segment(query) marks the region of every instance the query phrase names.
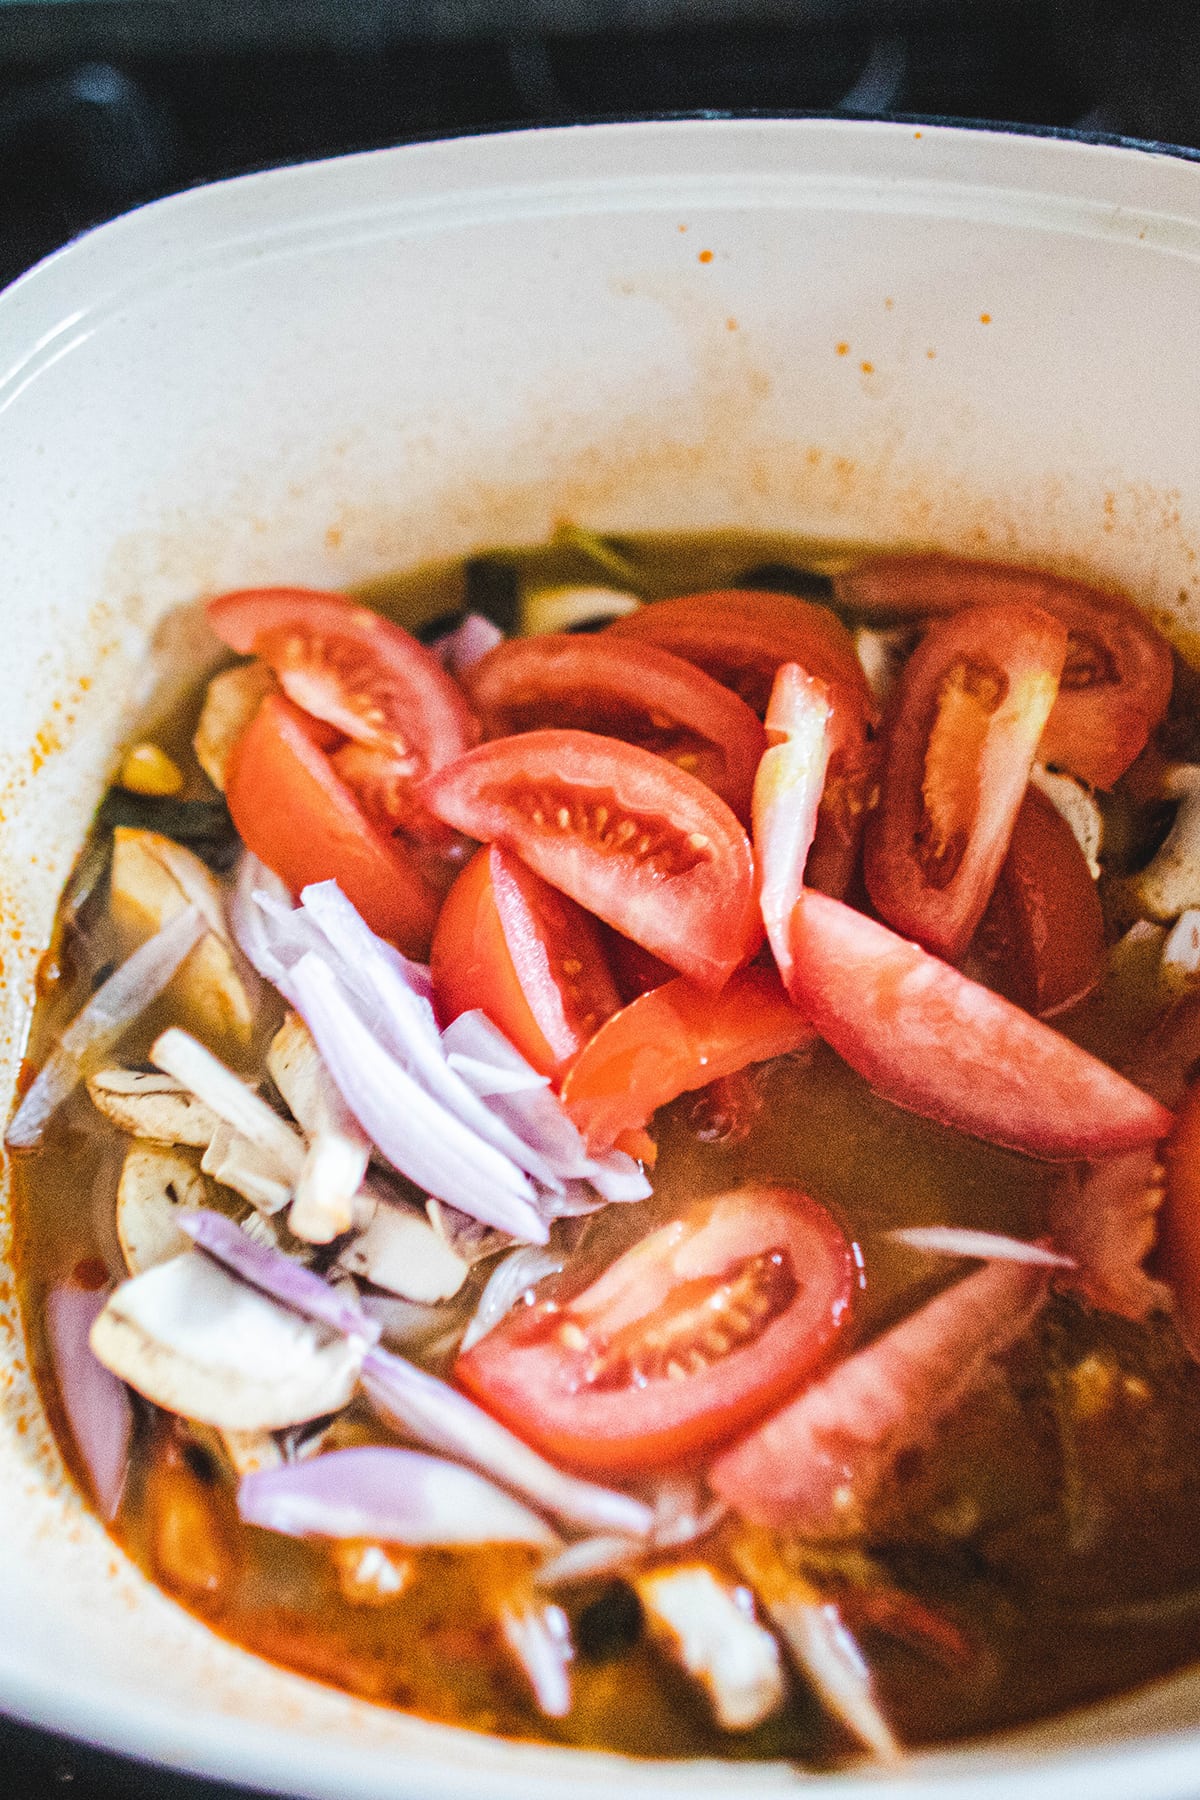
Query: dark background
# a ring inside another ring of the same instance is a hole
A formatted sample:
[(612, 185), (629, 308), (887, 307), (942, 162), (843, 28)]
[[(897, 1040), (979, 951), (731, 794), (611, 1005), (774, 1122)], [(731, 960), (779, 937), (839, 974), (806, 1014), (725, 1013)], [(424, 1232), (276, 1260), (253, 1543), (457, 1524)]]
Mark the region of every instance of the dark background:
[[(642, 0), (189, 0), (0, 0), (0, 286), (82, 230), (148, 199), (237, 172), (456, 131), (580, 118), (696, 110), (816, 111), (868, 115), (895, 112), (1080, 129), (1200, 147), (1200, 0)], [(154, 1771), (0, 1720), (0, 1793), (15, 1800), (219, 1799), (235, 1790)]]

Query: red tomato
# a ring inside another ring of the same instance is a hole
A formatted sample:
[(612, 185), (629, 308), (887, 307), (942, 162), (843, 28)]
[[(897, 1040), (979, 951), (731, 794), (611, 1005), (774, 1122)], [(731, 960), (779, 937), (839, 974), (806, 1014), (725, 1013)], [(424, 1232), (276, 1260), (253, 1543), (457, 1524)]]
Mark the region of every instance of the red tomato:
[(480, 850), (456, 881), (441, 910), (433, 937), (431, 969), (438, 1010), (444, 1024), (471, 1008), (480, 1007), (539, 1072), (555, 1078), (620, 1004), (605, 958), (598, 921), (497, 846)]
[(761, 943), (752, 852), (745, 832), (727, 806), (701, 782), (645, 750), (601, 736), (569, 730), (543, 730), (487, 743), (425, 781), (420, 796), (437, 817), (474, 837), (510, 849), (546, 881), (704, 987), (718, 989)]
[(762, 725), (743, 700), (690, 663), (651, 643), (628, 644), (602, 635), (555, 634), (503, 642), (464, 673), (464, 685), (485, 722), (487, 737), (502, 736), (537, 727), (566, 727), (587, 730), (641, 745), (700, 778), (742, 818), (748, 817), (752, 784), (765, 741)]
[(607, 928), (606, 947), (607, 958), (623, 1005), (676, 977), (675, 970), (619, 932)]
[(438, 895), (400, 847), (375, 830), (332, 767), (320, 740), (331, 735), (276, 693), (268, 696), (235, 746), (226, 773), (226, 798), (233, 822), (244, 843), (295, 892), (310, 883), (333, 877), (373, 930), (397, 944), (408, 956), (426, 955), (438, 908)]
[(783, 1187), (756, 1187), (702, 1201), (681, 1218), (649, 1234), (575, 1299), (515, 1311), (456, 1362), (456, 1378), (483, 1406), (558, 1463), (596, 1473), (637, 1473), (689, 1457), (724, 1440), (795, 1391), (823, 1355), (847, 1316), (854, 1283), (847, 1239), (828, 1213), (805, 1195)]
[(1000, 990), (1037, 1017), (1049, 1018), (1075, 1005), (1097, 986), (1104, 971), (1106, 952), (1104, 918), (1095, 881), (1070, 826), (1042, 793), (1030, 786), (1019, 809), (1006, 856), (977, 939), (985, 957), (997, 965)]
[(607, 1021), (585, 1047), (569, 1071), (562, 1087), (563, 1104), (594, 1154), (609, 1149), (622, 1132), (644, 1126), (657, 1109), (683, 1092), (695, 1090), (751, 1064), (791, 1052), (812, 1042), (815, 1032), (789, 1000), (774, 972), (758, 967), (735, 974), (717, 997), (704, 992), (680, 977), (641, 995)]
[(829, 759), (815, 833), (804, 870), (805, 885), (843, 899), (858, 869), (861, 844), (876, 781), (879, 746), (869, 733), (869, 719), (858, 692), (845, 687), (829, 688), (831, 707)]
[(1189, 1088), (1177, 1117), (1174, 1131), (1166, 1148), (1166, 1195), (1161, 1217), (1162, 1270), (1174, 1295), (1177, 1325), (1192, 1355), (1200, 1361), (1200, 1080)]
[(760, 717), (765, 713), (776, 671), (783, 662), (796, 662), (809, 674), (860, 695), (865, 716), (874, 718), (875, 705), (847, 629), (830, 609), (787, 594), (750, 590), (723, 590), (652, 602), (610, 623), (603, 634), (653, 643), (696, 665), (743, 697)]
[(1048, 1160), (1096, 1159), (1158, 1140), (1170, 1129), (1173, 1115), (1141, 1090), (1046, 1025), (873, 920), (828, 897), (805, 890), (792, 913), (792, 998), (823, 1038), (885, 1098), (902, 1107), (993, 1142)]
[(386, 808), (391, 793), (397, 810), (385, 814), (391, 823), (412, 827), (411, 784), (459, 756), (479, 739), (478, 724), (459, 689), (432, 653), (396, 624), (339, 594), (300, 589), (255, 589), (226, 594), (208, 602), (207, 614), (215, 632), (236, 651), (261, 657), (272, 667), (286, 696), (310, 715), (325, 721), (370, 754), (347, 769), (348, 780), (356, 770), (362, 782), (360, 796), (373, 815)]
[(966, 949), (988, 903), (1054, 697), (1067, 646), (1066, 628), (1049, 615), (1026, 606), (971, 607), (935, 624), (908, 659), (893, 700), (881, 760), (879, 805), (866, 828), (864, 876), (876, 910), (895, 928), (953, 961)]
[(1141, 750), (1168, 705), (1173, 681), (1172, 649), (1136, 607), (1125, 598), (1035, 570), (930, 556), (876, 558), (834, 579), (838, 599), (879, 619), (949, 613), (973, 604), (1008, 603), (1033, 606), (1057, 616), (1068, 628), (1071, 640), (1057, 698), (1038, 753), (1043, 761), (1059, 764), (1100, 788), (1110, 788)]
[(777, 671), (765, 720), (769, 746), (761, 760), (754, 784), (752, 818), (754, 850), (761, 878), (760, 905), (768, 942), (782, 978), (788, 979), (791, 963), (788, 921), (802, 884), (806, 862), (813, 839), (830, 755), (832, 708), (827, 684), (806, 674), (797, 664), (786, 663)]

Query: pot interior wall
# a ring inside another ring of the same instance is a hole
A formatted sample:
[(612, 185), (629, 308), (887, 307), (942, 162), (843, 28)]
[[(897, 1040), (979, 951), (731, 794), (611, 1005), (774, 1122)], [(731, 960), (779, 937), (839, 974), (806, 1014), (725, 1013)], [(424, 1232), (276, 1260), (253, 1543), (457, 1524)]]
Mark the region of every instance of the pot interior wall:
[[(1023, 559), (1132, 588), (1186, 648), (1200, 628), (1194, 324), (1200, 298), (1200, 172), (1188, 163), (1111, 148), (901, 125), (698, 121), (543, 133), (437, 144), (271, 174), (162, 203), (81, 241), (0, 299), (0, 599), (9, 674), (0, 730), (0, 1083), (12, 1091), (36, 967), (62, 882), (124, 730), (152, 684), (150, 644), (182, 606), (217, 587), (272, 581), (337, 586), (493, 542), (539, 539), (563, 517), (606, 530), (740, 526)], [(315, 1794), (383, 1792), (400, 1753), (411, 1793), (553, 1791), (566, 1774), (561, 1757), (448, 1733), (350, 1701), (263, 1666), (211, 1637), (140, 1582), (72, 1494), (42, 1422), (6, 1285), (0, 1490), (0, 1704), (144, 1753)], [(918, 1764), (913, 1776), (965, 1794), (1010, 1781), (1013, 1755), (1028, 1761), (1031, 1793), (1060, 1779), (1051, 1751), (1200, 1721), (1200, 1683), (1189, 1676), (1076, 1722)], [(1139, 1763), (1142, 1794), (1183, 1792), (1185, 1739), (1101, 1760), (1087, 1778), (1102, 1793)], [(793, 1785), (786, 1771), (632, 1773), (639, 1793), (739, 1783), (760, 1794)], [(597, 1790), (613, 1778), (603, 1759), (578, 1758), (569, 1778)]]

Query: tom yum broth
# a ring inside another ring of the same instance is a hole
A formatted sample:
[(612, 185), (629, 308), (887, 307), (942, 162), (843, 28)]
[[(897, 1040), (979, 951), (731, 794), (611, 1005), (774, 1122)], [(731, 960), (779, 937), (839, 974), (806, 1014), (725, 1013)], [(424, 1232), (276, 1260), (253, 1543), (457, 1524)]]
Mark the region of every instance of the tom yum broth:
[(1200, 747), (1193, 676), (1129, 600), (1024, 569), (877, 554), (822, 559), (780, 539), (604, 540), (566, 529), (549, 546), (421, 572), (363, 601), (293, 589), (232, 593), (207, 604), (230, 661), (168, 730), (130, 748), (65, 894), (9, 1145), (17, 1152), (20, 1270), (31, 1340), (66, 1455), (122, 1546), (172, 1595), (237, 1642), (362, 1695), (483, 1730), (662, 1755), (789, 1756), (819, 1767), (1058, 1711), (1181, 1665), (1200, 1640), (1200, 1093), (1186, 1084), (1200, 1053)]

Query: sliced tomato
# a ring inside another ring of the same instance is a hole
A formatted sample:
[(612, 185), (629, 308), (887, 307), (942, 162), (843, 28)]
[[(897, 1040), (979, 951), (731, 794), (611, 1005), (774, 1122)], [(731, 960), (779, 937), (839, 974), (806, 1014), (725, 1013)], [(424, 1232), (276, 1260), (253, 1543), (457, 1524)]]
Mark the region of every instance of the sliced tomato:
[(776, 674), (765, 721), (769, 746), (762, 758), (754, 784), (752, 817), (754, 850), (761, 880), (760, 905), (768, 942), (782, 978), (788, 979), (791, 958), (788, 922), (802, 884), (806, 861), (812, 844), (830, 756), (832, 709), (828, 686), (793, 663), (785, 663)]
[(676, 972), (667, 964), (619, 932), (607, 927), (606, 954), (623, 1005), (674, 978)]
[(559, 1463), (594, 1473), (639, 1472), (687, 1458), (724, 1440), (795, 1391), (827, 1350), (848, 1315), (853, 1285), (852, 1255), (843, 1233), (826, 1211), (797, 1190), (771, 1186), (745, 1189), (706, 1200), (645, 1238), (574, 1299), (513, 1312), (455, 1364), (458, 1381), (488, 1410)]
[(804, 869), (805, 885), (843, 899), (858, 873), (864, 829), (877, 785), (880, 744), (872, 732), (859, 693), (844, 687), (829, 688), (831, 707), (829, 760), (814, 837)]
[(752, 851), (746, 833), (728, 807), (700, 781), (644, 749), (601, 736), (570, 730), (542, 730), (488, 742), (425, 781), (420, 796), (437, 817), (476, 838), (511, 850), (547, 882), (704, 987), (718, 989), (761, 943)]
[(1193, 1357), (1200, 1361), (1200, 1080), (1188, 1089), (1180, 1109), (1174, 1130), (1166, 1149), (1166, 1195), (1161, 1217), (1162, 1268), (1174, 1296), (1177, 1325)]
[(999, 990), (1039, 1018), (1049, 1018), (1070, 1008), (1095, 989), (1104, 973), (1106, 948), (1103, 912), (1087, 860), (1066, 820), (1038, 789), (1030, 787), (1020, 805), (1003, 865), (976, 940), (996, 971)]
[(225, 594), (207, 603), (207, 616), (217, 634), (236, 651), (257, 656), (271, 666), (286, 696), (310, 715), (333, 726), (356, 747), (356, 755), (344, 772), (370, 813), (412, 834), (415, 828), (414, 783), (454, 759), (479, 740), (479, 725), (460, 690), (433, 653), (395, 623), (337, 593), (282, 588), (246, 590)]
[(679, 977), (640, 996), (610, 1018), (591, 1039), (569, 1070), (561, 1090), (564, 1105), (594, 1154), (611, 1148), (622, 1131), (644, 1127), (658, 1108), (684, 1092), (696, 1090), (752, 1064), (799, 1049), (814, 1041), (813, 1029), (789, 999), (773, 970), (755, 967), (735, 974), (717, 997), (703, 991)]
[(337, 736), (277, 694), (270, 694), (234, 747), (227, 769), (226, 798), (235, 827), (248, 848), (296, 892), (309, 883), (334, 878), (374, 931), (394, 942), (408, 955), (422, 957), (427, 953), (438, 907), (438, 894), (400, 847), (376, 830), (335, 772), (321, 742)]
[(1154, 1142), (1168, 1133), (1173, 1116), (1147, 1094), (1049, 1027), (881, 924), (828, 897), (805, 890), (792, 913), (792, 998), (823, 1038), (885, 1098), (902, 1107), (987, 1140), (1048, 1160), (1093, 1159)]
[(759, 720), (742, 699), (690, 663), (651, 643), (630, 644), (602, 635), (548, 634), (503, 642), (465, 672), (462, 678), (490, 738), (541, 727), (579, 728), (641, 745), (698, 777), (720, 795), (740, 818), (748, 818), (752, 784), (766, 740)]
[(935, 623), (909, 659), (890, 708), (881, 761), (879, 805), (866, 824), (865, 879), (874, 907), (892, 926), (953, 961), (964, 952), (982, 917), (1002, 863), (1047, 716), (1053, 704), (1067, 646), (1066, 629), (1050, 615), (1028, 607), (980, 605)]
[(1039, 751), (1042, 761), (1058, 764), (1103, 790), (1111, 787), (1139, 753), (1168, 706), (1173, 682), (1173, 658), (1169, 644), (1128, 599), (1037, 570), (937, 556), (875, 558), (835, 578), (835, 590), (841, 602), (880, 620), (951, 613), (963, 607), (984, 604), (1030, 605), (1055, 615), (1068, 628), (1070, 643), (1058, 693)]
[(473, 1008), (480, 1007), (539, 1072), (556, 1078), (607, 1018), (618, 1010), (620, 1000), (605, 958), (599, 922), (495, 844), (478, 852), (456, 881), (441, 910), (433, 937), (431, 971), (438, 1011), (444, 1023)]
[(655, 644), (694, 664), (740, 695), (761, 718), (765, 713), (777, 669), (784, 662), (796, 662), (810, 675), (858, 694), (866, 717), (874, 717), (874, 702), (847, 629), (830, 609), (788, 594), (753, 590), (722, 590), (652, 602), (610, 623), (602, 635)]

